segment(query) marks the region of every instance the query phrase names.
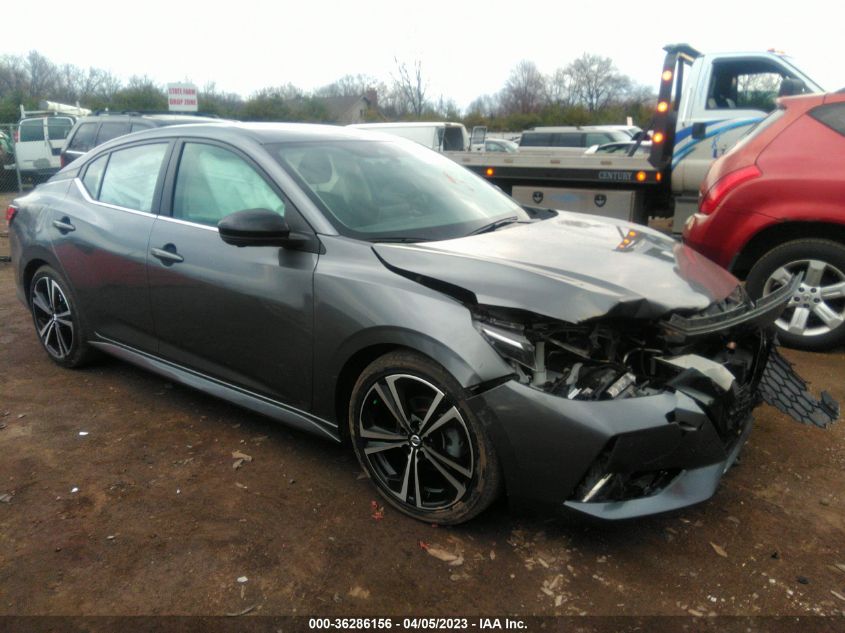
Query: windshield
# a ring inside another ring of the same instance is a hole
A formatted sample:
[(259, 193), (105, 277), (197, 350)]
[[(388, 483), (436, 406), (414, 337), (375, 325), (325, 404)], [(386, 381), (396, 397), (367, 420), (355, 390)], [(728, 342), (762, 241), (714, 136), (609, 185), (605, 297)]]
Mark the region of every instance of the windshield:
[(344, 140), (307, 143), (271, 144), (266, 147), (287, 172), (292, 175), (322, 210), (341, 235), (367, 240), (396, 240), (415, 241), (448, 239), (467, 235), (500, 220), (508, 219), (527, 220), (528, 216), (516, 202), (482, 179), (451, 160), (411, 142), (399, 140), (395, 141)]

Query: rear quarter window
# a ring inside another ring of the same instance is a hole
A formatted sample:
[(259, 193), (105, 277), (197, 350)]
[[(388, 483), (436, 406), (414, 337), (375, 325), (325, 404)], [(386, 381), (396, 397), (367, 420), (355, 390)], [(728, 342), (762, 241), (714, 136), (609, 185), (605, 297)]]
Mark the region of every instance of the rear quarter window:
[(810, 111), (809, 115), (841, 135), (845, 136), (845, 102), (840, 103), (836, 103), (819, 106)]

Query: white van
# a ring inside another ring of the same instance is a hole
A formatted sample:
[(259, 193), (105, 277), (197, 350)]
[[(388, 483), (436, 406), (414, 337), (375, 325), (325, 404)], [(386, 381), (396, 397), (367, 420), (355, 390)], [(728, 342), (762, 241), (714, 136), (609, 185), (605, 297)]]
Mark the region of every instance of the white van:
[(27, 111), (21, 105), (21, 117), (16, 136), (15, 155), (22, 179), (31, 180), (35, 182), (46, 180), (60, 169), (60, 155), (64, 147), (68, 134), (79, 116), (90, 114), (90, 110), (74, 106), (50, 102), (42, 102), (42, 110), (34, 111)]
[(398, 122), (396, 123), (382, 123), (352, 124), (347, 127), (377, 131), (409, 139), (436, 151), (469, 151), (470, 141), (468, 133), (463, 124), (450, 122)]

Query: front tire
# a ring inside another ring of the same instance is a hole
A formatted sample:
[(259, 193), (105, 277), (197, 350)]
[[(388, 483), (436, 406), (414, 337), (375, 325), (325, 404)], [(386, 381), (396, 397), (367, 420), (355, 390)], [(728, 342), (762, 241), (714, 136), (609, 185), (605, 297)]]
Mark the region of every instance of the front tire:
[(363, 372), (353, 388), (348, 419), (350, 435), (357, 458), (384, 498), (401, 512), (426, 522), (450, 525), (468, 521), (486, 509), (500, 492), (501, 480), (498, 460), (490, 439), (468, 406), (461, 387), (451, 375), (431, 360), (414, 352), (400, 351), (386, 354), (369, 365)]
[(29, 288), (29, 306), (39, 341), (51, 360), (63, 367), (72, 368), (83, 366), (94, 356), (94, 352), (88, 344), (84, 326), (84, 321), (68, 284), (60, 274), (51, 267), (45, 265), (38, 269), (32, 279)]
[(816, 351), (826, 350), (845, 342), (845, 246), (833, 241), (817, 239), (805, 239), (788, 242), (769, 251), (752, 268), (747, 278), (746, 286), (751, 297), (756, 299), (766, 295), (789, 283), (796, 273), (804, 273), (803, 283), (796, 294), (791, 297), (784, 312), (776, 322), (779, 337), (784, 345), (795, 348)]

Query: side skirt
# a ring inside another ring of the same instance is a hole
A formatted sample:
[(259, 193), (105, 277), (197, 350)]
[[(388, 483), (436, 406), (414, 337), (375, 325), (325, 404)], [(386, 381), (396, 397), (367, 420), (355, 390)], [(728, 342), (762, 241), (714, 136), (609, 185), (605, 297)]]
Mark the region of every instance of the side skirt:
[(162, 359), (107, 339), (91, 340), (91, 345), (111, 355), (182, 384), (277, 420), (288, 425), (323, 437), (327, 437), (339, 443), (341, 441), (337, 425), (318, 417), (266, 397), (240, 388), (196, 372)]

